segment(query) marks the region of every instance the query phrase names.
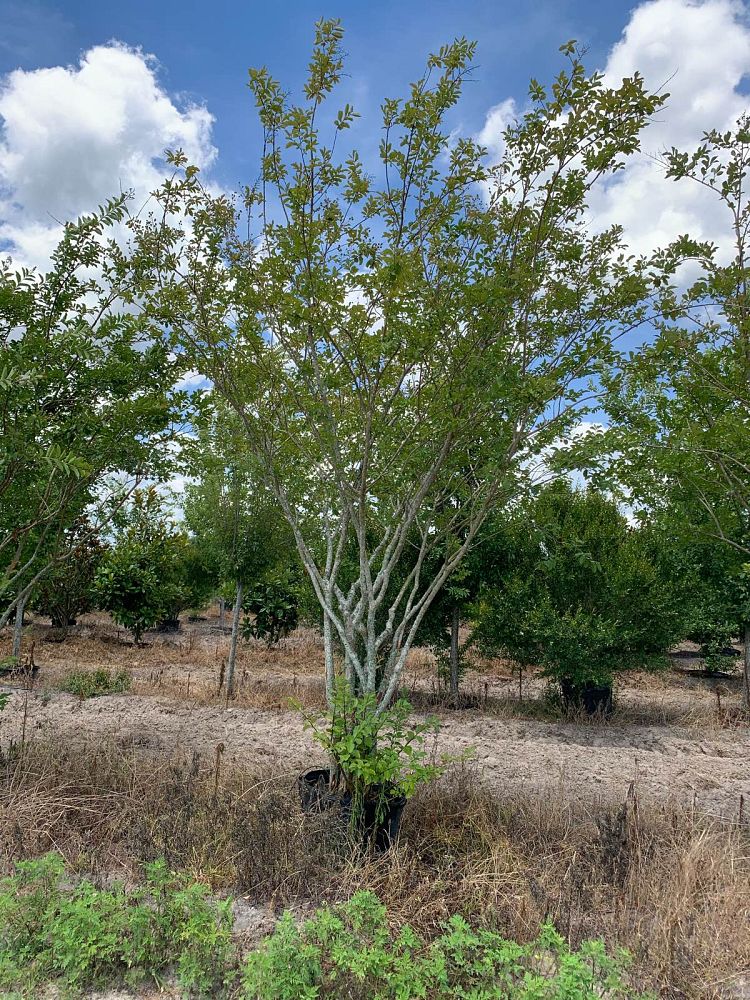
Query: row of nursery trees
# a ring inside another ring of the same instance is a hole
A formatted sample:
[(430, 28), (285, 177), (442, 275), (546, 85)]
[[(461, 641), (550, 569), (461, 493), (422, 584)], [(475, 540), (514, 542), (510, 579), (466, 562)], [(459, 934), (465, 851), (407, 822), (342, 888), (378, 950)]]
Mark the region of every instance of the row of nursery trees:
[[(742, 561), (727, 546), (676, 534), (673, 516), (630, 525), (616, 503), (595, 489), (575, 489), (567, 479), (557, 479), (505, 512), (488, 517), (463, 565), (432, 604), (415, 640), (435, 651), (440, 680), (456, 697), (469, 650), (512, 657), (519, 667), (541, 666), (567, 702), (580, 700), (590, 687), (608, 692), (616, 671), (660, 665), (668, 648), (684, 637), (698, 642), (708, 671), (727, 666), (726, 651), (743, 626), (746, 597)], [(137, 492), (119, 512), (107, 538), (92, 536), (88, 522), (76, 522), (64, 535), (70, 558), (39, 582), (26, 607), (49, 617), (62, 636), (77, 616), (100, 607), (140, 640), (145, 629), (177, 629), (182, 611), (200, 611), (212, 600), (233, 606), (231, 648), (227, 681), (231, 693), (237, 640), (253, 637), (274, 645), (300, 622), (321, 627), (320, 611), (312, 588), (301, 572), (289, 529), (278, 505), (245, 476), (233, 447), (230, 466), (217, 456), (215, 438), (209, 451), (201, 451), (200, 473), (186, 491), (183, 523), (175, 525), (164, 497), (154, 487)], [(352, 546), (346, 555), (348, 578), (357, 573), (356, 552)], [(400, 587), (412, 566), (404, 558), (392, 586)], [(205, 447), (209, 435), (199, 434), (195, 440)]]
[[(497, 157), (453, 128), (475, 46), (461, 38), (432, 55), (405, 97), (382, 103), (377, 155), (356, 151), (357, 111), (333, 98), (344, 69), (340, 23), (321, 21), (299, 101), (263, 68), (249, 71), (262, 140), (257, 176), (236, 198), (214, 191), (179, 151), (167, 154), (173, 172), (138, 215), (125, 194), (67, 227), (45, 275), (3, 264), (0, 273), (0, 627), (57, 578), (70, 574), (101, 537), (110, 545), (96, 579), (103, 607), (145, 606), (150, 585), (164, 586), (172, 570), (138, 563), (138, 545), (176, 546), (144, 487), (186, 467), (198, 484), (187, 495), (183, 560), (195, 544), (221, 580), (235, 583), (237, 617), (248, 588), (281, 574), (305, 583), (323, 633), (328, 701), (343, 685), (378, 717), (389, 711), (414, 642), (449, 629), (455, 686), (461, 617), (473, 622), (477, 641), (577, 682), (605, 680), (620, 665), (646, 661), (686, 629), (719, 647), (716, 625), (748, 632), (747, 568), (750, 557), (750, 318), (747, 311), (749, 118), (727, 133), (709, 132), (696, 150), (663, 152), (663, 171), (677, 183), (708, 187), (727, 222), (727, 245), (717, 248), (685, 235), (651, 255), (632, 254), (621, 228), (591, 225), (588, 198), (639, 153), (643, 132), (654, 115), (669, 114), (667, 94), (651, 92), (638, 73), (614, 86), (585, 69), (573, 43), (563, 46), (563, 67), (549, 86), (532, 80), (526, 110), (505, 131)], [(539, 484), (576, 468), (600, 491), (578, 495)], [(604, 496), (626, 501), (643, 523), (633, 531)], [(211, 389), (190, 394), (178, 386), (200, 375)], [(163, 600), (157, 617), (168, 620), (179, 604)], [(581, 435), (585, 415), (601, 429)], [(675, 620), (690, 605), (690, 624)]]

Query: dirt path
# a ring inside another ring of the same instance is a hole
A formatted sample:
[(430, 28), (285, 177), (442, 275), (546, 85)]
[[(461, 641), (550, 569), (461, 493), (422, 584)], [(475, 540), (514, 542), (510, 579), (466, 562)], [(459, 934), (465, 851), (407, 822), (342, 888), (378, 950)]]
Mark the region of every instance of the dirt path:
[[(474, 747), (471, 765), (493, 785), (546, 791), (549, 795), (565, 791), (585, 798), (620, 799), (632, 780), (637, 780), (641, 794), (655, 800), (693, 802), (700, 809), (730, 817), (737, 815), (741, 793), (746, 799), (746, 816), (750, 809), (750, 732), (746, 729), (702, 731), (696, 728), (652, 725), (585, 724), (493, 719), (466, 712), (445, 717), (437, 743), (438, 751), (456, 753)], [(297, 713), (249, 709), (196, 706), (168, 699), (130, 695), (102, 697), (82, 702), (72, 696), (56, 693), (50, 696), (30, 695), (26, 720), (27, 737), (54, 739), (57, 733), (88, 739), (114, 735), (159, 751), (177, 747), (211, 752), (220, 741), (226, 747), (225, 761), (290, 775), (322, 759), (321, 751), (303, 729)], [(0, 722), (0, 744), (20, 737), (23, 722), (24, 696), (14, 693)]]

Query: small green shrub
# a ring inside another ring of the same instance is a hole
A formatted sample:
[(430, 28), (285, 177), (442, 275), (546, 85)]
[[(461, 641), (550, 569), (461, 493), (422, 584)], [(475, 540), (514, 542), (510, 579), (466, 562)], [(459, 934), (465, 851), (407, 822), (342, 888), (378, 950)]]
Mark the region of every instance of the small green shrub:
[(20, 662), (18, 657), (14, 656), (8, 656), (6, 657), (0, 658), (0, 678), (5, 674), (10, 675), (18, 669)]
[(128, 691), (131, 685), (131, 677), (124, 669), (112, 674), (104, 669), (98, 669), (94, 671), (73, 671), (67, 675), (61, 685), (61, 690), (85, 698), (111, 694), (119, 694)]
[(257, 582), (247, 593), (243, 602), (243, 610), (254, 617), (246, 617), (243, 622), (242, 631), (244, 639), (255, 638), (266, 642), (269, 647), (275, 645), (294, 630), (298, 623), (299, 583), (293, 573), (281, 571), (264, 580)]
[(63, 858), (53, 852), (35, 861), (17, 863), (15, 876), (0, 880), (0, 990), (15, 990), (26, 996), (37, 996), (39, 985), (56, 981), (72, 992), (121, 979), (131, 984), (148, 980), (159, 981), (163, 973), (172, 969), (185, 995), (219, 996), (227, 982), (232, 960), (230, 902), (210, 901), (204, 888), (170, 872), (162, 861), (146, 866), (144, 886), (128, 891), (119, 883), (105, 890), (85, 880), (73, 885), (65, 881)]
[(350, 824), (353, 830), (362, 830), (367, 804), (374, 805), (376, 822), (380, 822), (386, 813), (389, 800), (412, 797), (419, 786), (440, 776), (447, 765), (457, 759), (444, 755), (437, 761), (425, 747), (425, 734), (438, 732), (439, 724), (435, 717), (416, 724), (410, 719), (411, 705), (404, 699), (400, 699), (379, 714), (376, 694), (370, 693), (358, 697), (353, 695), (346, 680), (340, 678), (335, 688), (332, 708), (327, 715), (306, 714), (304, 718), (305, 728), (311, 730), (314, 738), (328, 753), (341, 777), (345, 790), (351, 798)]
[(588, 1000), (623, 997), (634, 1000), (638, 995), (626, 981), (627, 953), (610, 957), (601, 941), (585, 942), (578, 951), (572, 951), (551, 925), (545, 925), (537, 941), (522, 946), (491, 931), (472, 929), (461, 916), (451, 917), (439, 938), (426, 945), (408, 924), (395, 934), (389, 928), (386, 909), (371, 892), (358, 892), (347, 904), (321, 909), (299, 929), (290, 913), (284, 915), (262, 947), (247, 958), (244, 973), (244, 1000), (313, 1000), (320, 997), (345, 1000), (459, 1000)]

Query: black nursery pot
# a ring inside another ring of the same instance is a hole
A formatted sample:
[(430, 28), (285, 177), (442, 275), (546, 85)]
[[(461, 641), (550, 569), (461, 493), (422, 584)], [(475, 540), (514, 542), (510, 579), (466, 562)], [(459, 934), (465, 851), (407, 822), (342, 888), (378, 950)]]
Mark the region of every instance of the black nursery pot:
[[(379, 853), (388, 849), (396, 840), (399, 833), (403, 812), (407, 799), (400, 795), (387, 794), (382, 797), (365, 800), (356, 826), (364, 842), (371, 844), (375, 851)], [(331, 788), (331, 768), (318, 768), (304, 772), (298, 779), (298, 788), (303, 812), (313, 814), (337, 807), (341, 819), (348, 825), (352, 816), (353, 801), (350, 793)]]
[[(357, 826), (364, 842), (371, 844), (377, 853), (383, 853), (397, 840), (404, 808), (407, 800), (402, 796), (386, 795), (383, 800), (377, 799), (365, 800)], [(341, 799), (341, 812), (348, 822), (351, 816), (352, 796), (346, 792)]]
[(578, 685), (567, 679), (561, 679), (560, 686), (563, 703), (570, 708), (583, 709), (588, 715), (610, 715), (613, 709), (613, 688), (611, 684), (598, 684), (588, 681)]
[(180, 630), (180, 621), (178, 617), (174, 619), (165, 619), (157, 624), (157, 632), (164, 633), (175, 632)]
[(300, 775), (297, 781), (302, 810), (306, 813), (318, 813), (340, 803), (342, 797), (330, 788), (331, 768), (318, 768), (309, 770)]

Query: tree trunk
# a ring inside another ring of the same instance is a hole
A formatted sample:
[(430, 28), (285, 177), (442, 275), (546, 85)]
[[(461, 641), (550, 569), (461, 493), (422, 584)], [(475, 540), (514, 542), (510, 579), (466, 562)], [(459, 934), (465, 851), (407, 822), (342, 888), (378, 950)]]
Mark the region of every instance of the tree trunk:
[(225, 600), (222, 596), (219, 599), (219, 623), (222, 627), (224, 625), (225, 613)]
[(460, 610), (457, 604), (453, 609), (451, 625), (450, 666), (450, 692), (454, 701), (457, 701), (459, 692), (459, 642)]
[(236, 593), (233, 617), (230, 650), (228, 662), (227, 681), (227, 700), (231, 697), (233, 690), (233, 683), (235, 668), (236, 654), (240, 622), (242, 604), (243, 588), (243, 584), (241, 580), (237, 580), (236, 587)]
[(13, 637), (12, 656), (17, 659), (20, 659), (21, 653), (24, 616), (25, 607), (27, 598), (24, 595), (17, 603)]
[(744, 660), (743, 683), (743, 704), (746, 710), (750, 710), (750, 621), (744, 626)]

